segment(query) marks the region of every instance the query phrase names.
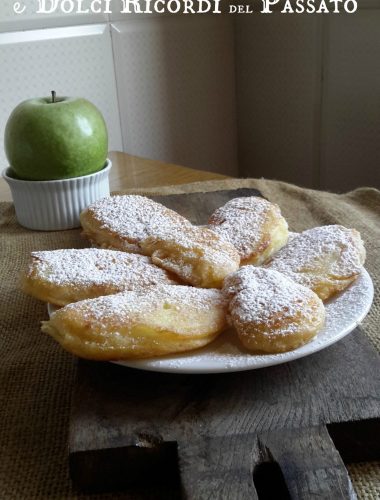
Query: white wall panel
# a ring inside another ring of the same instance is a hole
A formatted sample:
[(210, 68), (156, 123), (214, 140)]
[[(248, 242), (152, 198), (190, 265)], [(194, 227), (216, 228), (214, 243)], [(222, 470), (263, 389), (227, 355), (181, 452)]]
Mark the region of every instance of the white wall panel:
[[(0, 0), (0, 31), (22, 30), (71, 25), (75, 25), (89, 23), (98, 23), (108, 21), (108, 15), (103, 13), (97, 14), (90, 13), (86, 14), (78, 14), (74, 12), (70, 14), (66, 14), (58, 7), (54, 12), (47, 14), (36, 14), (39, 8), (39, 4), (38, 0), (20, 0), (19, 3), (25, 6), (25, 11), (21, 14), (16, 14), (13, 8), (16, 0)], [(55, 3), (59, 6), (61, 2), (56, 2), (56, 0), (45, 0), (46, 9), (53, 9)], [(82, 10), (89, 10), (91, 0), (84, 0)], [(77, 9), (76, 2), (74, 2), (75, 6), (75, 12)], [(64, 8), (70, 8), (69, 4)]]
[(319, 111), (321, 91), (321, 16), (285, 15), (277, 12), (267, 16), (261, 14), (243, 15), (236, 19), (236, 50), (239, 150), (240, 173), (247, 176), (275, 178), (308, 186), (317, 185), (318, 169)]
[(113, 38), (123, 136), (124, 150), (133, 154), (233, 175), (237, 172), (236, 125), (233, 28), (231, 16), (172, 16), (129, 21), (114, 24), (112, 34)]
[(374, 185), (380, 188), (380, 10), (360, 10), (353, 16), (334, 16), (329, 18), (326, 45), (325, 78), (323, 100), (322, 143), (321, 166), (322, 186), (337, 191), (345, 191), (361, 185)]
[[(49, 95), (51, 90), (56, 90), (58, 95), (82, 96), (93, 102), (102, 111), (108, 126), (111, 150), (122, 149), (120, 126), (110, 35), (108, 25), (89, 25), (87, 26), (0, 34), (0, 137), (3, 137), (6, 121), (13, 108), (21, 101), (30, 98)], [(7, 164), (1, 142), (0, 157), (1, 165)]]

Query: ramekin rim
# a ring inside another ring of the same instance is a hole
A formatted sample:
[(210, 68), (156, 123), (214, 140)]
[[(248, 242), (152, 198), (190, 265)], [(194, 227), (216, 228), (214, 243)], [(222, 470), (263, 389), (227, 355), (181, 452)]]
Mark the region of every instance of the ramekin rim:
[(8, 175), (7, 176), (7, 171), (12, 167), (8, 166), (2, 170), (1, 175), (8, 183), (8, 180), (14, 183), (25, 184), (38, 183), (43, 184), (64, 183), (68, 183), (75, 180), (80, 179), (93, 177), (98, 175), (103, 174), (111, 169), (112, 165), (112, 161), (107, 157), (105, 165), (102, 169), (87, 175), (80, 176), (63, 179), (43, 180), (37, 180), (17, 179)]

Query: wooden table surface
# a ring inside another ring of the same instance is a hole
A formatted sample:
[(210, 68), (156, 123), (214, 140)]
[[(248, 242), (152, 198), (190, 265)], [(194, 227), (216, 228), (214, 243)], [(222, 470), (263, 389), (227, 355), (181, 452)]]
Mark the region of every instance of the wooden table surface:
[[(179, 184), (216, 179), (223, 179), (228, 177), (217, 173), (203, 171), (154, 160), (145, 159), (120, 152), (111, 152), (109, 155), (113, 163), (110, 175), (110, 190), (114, 191), (137, 187), (150, 187)], [(8, 184), (0, 177), (0, 201), (11, 201), (12, 199), (10, 190)]]

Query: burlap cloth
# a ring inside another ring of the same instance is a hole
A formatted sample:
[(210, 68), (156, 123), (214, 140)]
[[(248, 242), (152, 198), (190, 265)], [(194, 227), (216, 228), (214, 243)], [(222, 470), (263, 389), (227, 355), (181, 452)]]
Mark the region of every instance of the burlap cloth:
[[(45, 305), (19, 292), (17, 280), (19, 272), (25, 265), (30, 251), (86, 246), (76, 230), (57, 232), (34, 232), (24, 229), (17, 224), (12, 203), (1, 202), (0, 207), (0, 280), (1, 300), (0, 307), (1, 363), (0, 374), (1, 420), (0, 499), (60, 498), (79, 498), (72, 489), (68, 475), (67, 458), (67, 443), (70, 397), (75, 371), (75, 358), (63, 351), (52, 339), (40, 333), (39, 322), (47, 317)], [(370, 188), (364, 188), (342, 195), (303, 189), (281, 182), (262, 180), (225, 180), (141, 190), (146, 193), (164, 194), (188, 192), (202, 192), (243, 187), (256, 187), (269, 199), (279, 204), (292, 230), (298, 231), (318, 225), (338, 223), (359, 229), (365, 242), (368, 256), (366, 266), (375, 284), (376, 294), (373, 306), (363, 325), (364, 329), (376, 348), (380, 351), (380, 297), (379, 293), (380, 271), (380, 192)], [(380, 499), (380, 462), (348, 466), (359, 499)], [(90, 498), (108, 498), (104, 495)], [(125, 494), (116, 496), (120, 498), (126, 498)]]

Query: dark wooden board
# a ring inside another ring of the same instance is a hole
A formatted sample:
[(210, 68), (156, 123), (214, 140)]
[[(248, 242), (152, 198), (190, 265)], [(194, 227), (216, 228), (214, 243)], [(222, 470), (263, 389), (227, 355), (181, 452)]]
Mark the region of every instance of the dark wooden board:
[[(127, 498), (247, 499), (252, 498), (355, 498), (343, 460), (363, 460), (380, 458), (380, 357), (358, 327), (351, 335), (325, 350), (287, 364), (245, 372), (205, 375), (187, 375), (144, 372), (107, 363), (79, 361), (77, 378), (73, 394), (69, 443), (71, 476), (77, 488), (96, 491), (124, 490)], [(187, 216), (195, 223), (205, 223), (209, 213), (232, 197), (258, 194), (245, 189), (203, 194), (192, 194), (155, 198)]]

